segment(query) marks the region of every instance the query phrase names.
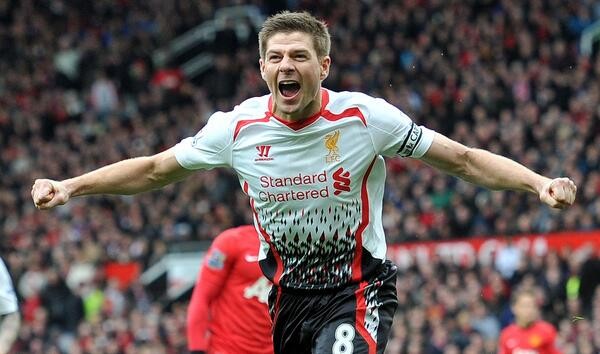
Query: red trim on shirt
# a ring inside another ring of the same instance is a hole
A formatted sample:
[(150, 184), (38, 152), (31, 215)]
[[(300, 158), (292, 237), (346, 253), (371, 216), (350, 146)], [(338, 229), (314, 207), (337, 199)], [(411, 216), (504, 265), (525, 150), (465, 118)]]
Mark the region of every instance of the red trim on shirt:
[(233, 140), (235, 141), (241, 129), (248, 125), (254, 124), (257, 123), (265, 123), (269, 121), (271, 116), (270, 112), (265, 112), (265, 116), (263, 118), (253, 119), (241, 120), (237, 122), (234, 133)]
[(358, 117), (366, 127), (367, 125), (366, 120), (359, 108), (355, 107), (351, 107), (338, 114), (335, 114), (327, 110), (322, 112), (322, 116), (326, 119), (330, 121), (336, 121), (345, 118), (354, 117)]
[(373, 159), (366, 172), (363, 178), (361, 189), (361, 196), (362, 214), (361, 221), (355, 235), (356, 243), (354, 261), (352, 267), (352, 277), (354, 281), (360, 281), (362, 276), (362, 269), (361, 265), (363, 248), (362, 243), (362, 236), (365, 229), (369, 222), (369, 200), (367, 186), (368, 178), (371, 172), (376, 159)]
[(340, 113), (337, 114), (325, 109), (329, 102), (329, 91), (322, 88), (321, 91), (321, 107), (318, 112), (308, 118), (292, 122), (285, 120), (277, 116), (273, 111), (273, 95), (269, 96), (268, 103), (268, 110), (263, 118), (242, 120), (238, 121), (234, 133), (234, 142), (241, 130), (241, 129), (248, 125), (258, 123), (265, 123), (269, 121), (271, 117), (275, 119), (289, 128), (295, 131), (299, 130), (313, 123), (322, 117), (330, 121), (335, 121), (346, 118), (354, 117), (358, 117), (366, 127), (367, 126), (366, 119), (358, 107), (352, 107), (347, 109)]
[(280, 306), (281, 293), (282, 293), (280, 289), (278, 288), (274, 288), (277, 293), (273, 313), (273, 317), (272, 324), (278, 323), (277, 322)]
[(358, 288), (355, 293), (356, 301), (356, 310), (355, 327), (359, 333), (363, 338), (366, 342), (368, 346), (368, 354), (376, 354), (377, 344), (371, 335), (368, 331), (365, 326), (365, 321), (367, 306), (364, 294), (365, 289), (368, 284), (368, 281), (363, 281)]
[(251, 208), (259, 230), (264, 239), (266, 240), (269, 245), (275, 259), (276, 263), (276, 271), (273, 277), (272, 281), (275, 286), (279, 286), (279, 282), (281, 275), (283, 271), (283, 263), (281, 258), (272, 243), (269, 235), (264, 229), (260, 223), (254, 204), (254, 200), (250, 199)]
[(321, 107), (319, 111), (313, 115), (308, 118), (293, 122), (287, 121), (281, 118), (276, 116), (272, 110), (272, 95), (269, 99), (269, 111), (272, 116), (280, 122), (290, 128), (294, 130), (298, 130), (303, 128), (315, 122), (318, 118), (322, 116), (325, 111), (325, 108), (329, 102), (329, 92), (325, 89), (321, 89)]

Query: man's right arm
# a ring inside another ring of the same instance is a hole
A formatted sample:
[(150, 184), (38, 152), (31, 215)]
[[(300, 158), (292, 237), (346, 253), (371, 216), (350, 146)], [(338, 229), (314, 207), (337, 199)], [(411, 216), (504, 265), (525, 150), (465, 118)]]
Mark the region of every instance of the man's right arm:
[(175, 157), (174, 148), (165, 151), (152, 156), (133, 158), (117, 162), (76, 177), (61, 181), (57, 181), (46, 179), (39, 179), (35, 181), (31, 193), (34, 203), (39, 209), (47, 209), (64, 204), (72, 197), (97, 194), (117, 194), (126, 195), (135, 194), (159, 188), (169, 184), (183, 179), (193, 173), (194, 171), (183, 168)]
[(190, 301), (187, 313), (187, 332), (188, 348), (191, 354), (199, 354), (208, 351), (209, 340), (207, 336), (211, 315), (219, 316), (219, 313), (212, 313), (211, 308), (212, 303), (219, 297), (222, 292), (227, 291), (225, 287), (231, 271), (239, 252), (234, 243), (230, 241), (233, 231), (227, 230), (216, 237), (206, 255), (196, 282)]

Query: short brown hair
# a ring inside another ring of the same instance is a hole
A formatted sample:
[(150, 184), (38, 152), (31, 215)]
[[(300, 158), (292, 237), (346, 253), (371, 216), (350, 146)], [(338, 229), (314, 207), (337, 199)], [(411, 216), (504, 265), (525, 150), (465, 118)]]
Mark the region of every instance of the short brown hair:
[(513, 305), (522, 297), (532, 297), (537, 304), (537, 295), (534, 289), (526, 287), (520, 287), (518, 288), (512, 292), (511, 297), (511, 305)]
[(265, 21), (259, 34), (259, 50), (261, 59), (265, 57), (267, 42), (272, 36), (278, 33), (285, 33), (300, 32), (309, 34), (312, 38), (314, 47), (318, 57), (322, 58), (330, 54), (331, 41), (327, 26), (323, 21), (319, 20), (307, 12), (296, 12), (284, 11), (269, 17)]

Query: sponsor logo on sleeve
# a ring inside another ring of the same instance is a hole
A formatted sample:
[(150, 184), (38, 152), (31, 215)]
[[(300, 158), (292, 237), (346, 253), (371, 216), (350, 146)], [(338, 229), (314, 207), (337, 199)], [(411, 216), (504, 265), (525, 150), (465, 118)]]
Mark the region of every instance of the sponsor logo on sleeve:
[(217, 270), (222, 270), (224, 267), (225, 262), (226, 258), (226, 255), (219, 250), (217, 249), (213, 249), (208, 257), (207, 264), (208, 267)]

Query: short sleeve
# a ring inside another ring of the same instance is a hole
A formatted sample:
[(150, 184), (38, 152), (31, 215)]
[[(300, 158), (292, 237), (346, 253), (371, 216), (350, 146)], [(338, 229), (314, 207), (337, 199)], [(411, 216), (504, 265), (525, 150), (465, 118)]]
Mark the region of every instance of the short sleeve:
[(364, 109), (368, 112), (367, 122), (367, 126), (377, 153), (386, 156), (396, 156), (418, 158), (422, 157), (427, 151), (432, 143), (435, 132), (423, 126), (418, 126), (403, 112), (383, 99), (369, 97), (364, 101), (365, 105)]
[(215, 112), (209, 119), (207, 123), (195, 136), (184, 139), (174, 147), (174, 152), (177, 160), (182, 167), (192, 170), (201, 169), (209, 169), (231, 165), (231, 148), (233, 137), (230, 127), (232, 112)]
[(18, 302), (11, 279), (7, 269), (3, 261), (0, 258), (0, 315), (4, 315), (16, 312), (18, 311)]

